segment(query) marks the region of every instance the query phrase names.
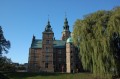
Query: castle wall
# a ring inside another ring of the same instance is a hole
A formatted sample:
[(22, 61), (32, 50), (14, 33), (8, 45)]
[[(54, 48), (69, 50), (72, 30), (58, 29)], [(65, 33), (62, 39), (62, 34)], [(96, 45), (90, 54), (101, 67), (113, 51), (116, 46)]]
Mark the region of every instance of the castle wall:
[(53, 54), (54, 56), (53, 61), (54, 59), (53, 63), (54, 61), (54, 71), (57, 72), (66, 72), (66, 48), (54, 48), (54, 54)]
[(31, 49), (30, 47), (29, 52), (29, 59), (28, 64), (29, 62), (28, 69), (30, 71), (35, 72), (39, 71), (40, 67), (42, 63), (41, 62), (42, 53), (42, 49), (38, 48), (39, 49)]

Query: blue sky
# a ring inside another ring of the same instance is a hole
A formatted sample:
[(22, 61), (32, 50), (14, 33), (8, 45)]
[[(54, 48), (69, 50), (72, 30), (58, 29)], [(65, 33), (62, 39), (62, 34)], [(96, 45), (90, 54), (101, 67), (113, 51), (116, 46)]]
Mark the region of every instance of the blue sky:
[(62, 35), (61, 32), (62, 32), (65, 16), (65, 12), (66, 12), (68, 20), (70, 27), (71, 32), (76, 19), (82, 19), (84, 15), (100, 10), (110, 10), (116, 6), (120, 6), (120, 0), (0, 0), (0, 26), (2, 26), (4, 33), (4, 35), (6, 39), (11, 41), (11, 47), (8, 54), (4, 54), (9, 58), (11, 58), (13, 62), (23, 63), (27, 63), (28, 61), (29, 48), (31, 44), (33, 34), (37, 37), (35, 38), (41, 39), (42, 37), (42, 32), (43, 32), (48, 20), (48, 14), (54, 33), (56, 39), (60, 39)]

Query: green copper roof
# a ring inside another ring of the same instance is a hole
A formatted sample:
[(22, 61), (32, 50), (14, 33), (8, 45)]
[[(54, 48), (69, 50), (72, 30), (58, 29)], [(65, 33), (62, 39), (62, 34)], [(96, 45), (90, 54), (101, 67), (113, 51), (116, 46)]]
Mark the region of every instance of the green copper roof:
[(67, 43), (73, 43), (73, 41), (72, 37), (70, 37), (67, 39)]
[(54, 46), (53, 44), (54, 48), (65, 48), (66, 44), (66, 41), (60, 40), (55, 40), (54, 42)]
[(42, 40), (38, 39), (36, 39), (32, 42), (31, 47), (32, 48), (42, 48)]
[[(58, 40), (54, 40), (53, 45), (54, 48), (65, 48), (66, 44), (66, 41)], [(38, 39), (36, 39), (32, 42), (31, 47), (32, 48), (42, 48), (42, 40)]]

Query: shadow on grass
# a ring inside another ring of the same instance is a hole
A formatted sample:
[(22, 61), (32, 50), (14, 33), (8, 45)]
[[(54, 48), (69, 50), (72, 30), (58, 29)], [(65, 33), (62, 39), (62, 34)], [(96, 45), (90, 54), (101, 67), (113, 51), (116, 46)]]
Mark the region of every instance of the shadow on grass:
[(8, 77), (1, 73), (0, 74), (0, 79), (10, 79)]
[(9, 73), (11, 72), (7, 72), (3, 74), (7, 75), (10, 79), (12, 78), (15, 79), (24, 79), (30, 77), (44, 76), (46, 77), (49, 76), (58, 76), (63, 74), (61, 73), (47, 73), (43, 72), (45, 73), (41, 72), (43, 73), (39, 73), (25, 72), (13, 72)]

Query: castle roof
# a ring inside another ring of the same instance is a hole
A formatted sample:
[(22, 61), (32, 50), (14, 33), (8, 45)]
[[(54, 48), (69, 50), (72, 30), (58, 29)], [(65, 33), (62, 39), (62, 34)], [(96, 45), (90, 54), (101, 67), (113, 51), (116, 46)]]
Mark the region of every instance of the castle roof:
[[(53, 47), (56, 48), (65, 48), (66, 44), (66, 41), (60, 40), (54, 40), (53, 43)], [(40, 39), (36, 39), (32, 42), (31, 47), (32, 48), (42, 48), (42, 40)]]

